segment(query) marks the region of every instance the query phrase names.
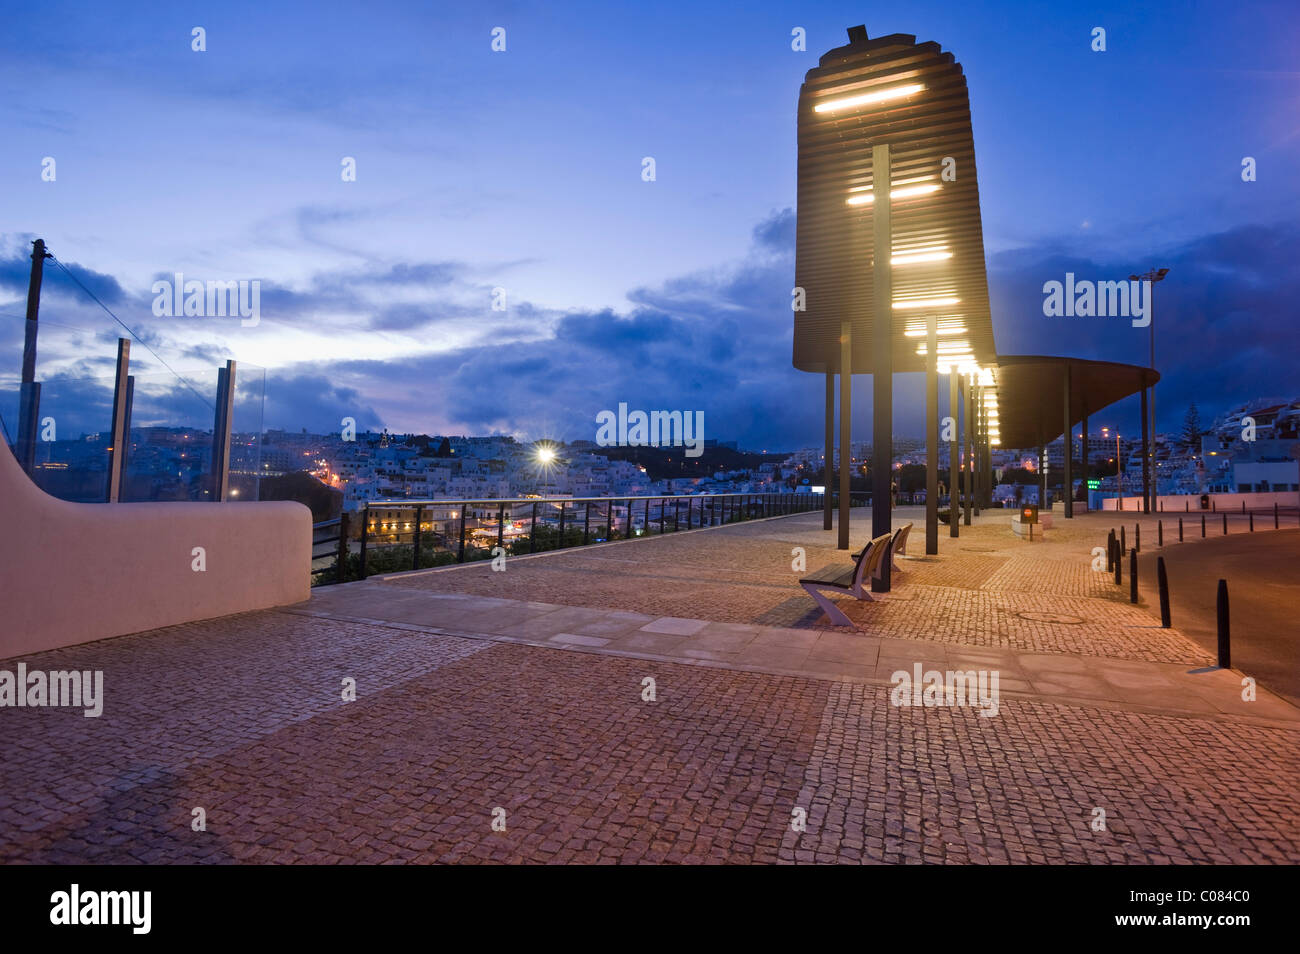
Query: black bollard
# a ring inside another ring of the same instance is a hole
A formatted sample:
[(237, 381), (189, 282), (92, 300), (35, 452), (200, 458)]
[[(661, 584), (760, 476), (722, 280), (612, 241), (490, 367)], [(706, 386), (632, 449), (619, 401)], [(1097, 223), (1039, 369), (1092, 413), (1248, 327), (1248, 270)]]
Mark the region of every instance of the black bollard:
[(1138, 551), (1135, 549), (1130, 551), (1130, 602), (1135, 605), (1138, 601), (1138, 578), (1137, 574), (1138, 560)]
[(1157, 558), (1157, 572), (1161, 619), (1162, 628), (1171, 628), (1171, 621), (1168, 582), (1165, 563), (1162, 556)]
[(1222, 517), (1223, 533), (1226, 536), (1228, 532), (1227, 519), (1226, 512)]
[(1108, 537), (1107, 548), (1107, 564), (1106, 568), (1107, 572), (1112, 572), (1114, 567), (1116, 542), (1114, 530), (1112, 529)]
[(1119, 545), (1120, 549), (1119, 553), (1121, 558), (1127, 553), (1128, 549), (1126, 543), (1126, 533), (1125, 529), (1122, 525), (1120, 528)]
[(1279, 529), (1279, 516), (1278, 505), (1275, 500), (1273, 511), (1274, 509), (1274, 530)]
[(1242, 513), (1245, 514), (1246, 512), (1246, 504), (1244, 500), (1241, 503)]
[(1158, 548), (1163, 548), (1163, 530), (1162, 521), (1158, 521), (1158, 539), (1157, 544)]
[(1117, 543), (1117, 557), (1114, 563), (1114, 581), (1116, 585), (1122, 585), (1122, 556), (1119, 552)]
[(1228, 592), (1226, 580), (1220, 579), (1218, 583), (1217, 604), (1218, 652), (1218, 664), (1220, 668), (1230, 668), (1230, 644), (1229, 603)]
[(1133, 550), (1136, 552), (1140, 552), (1140, 524), (1135, 524), (1135, 542)]
[(1203, 512), (1201, 515), (1201, 537), (1205, 539), (1206, 533), (1206, 516)]
[(1253, 510), (1249, 515), (1249, 532), (1254, 532), (1254, 527)]
[(1178, 534), (1179, 543), (1184, 542), (1184, 535), (1183, 518), (1179, 518), (1178, 525), (1179, 529)]

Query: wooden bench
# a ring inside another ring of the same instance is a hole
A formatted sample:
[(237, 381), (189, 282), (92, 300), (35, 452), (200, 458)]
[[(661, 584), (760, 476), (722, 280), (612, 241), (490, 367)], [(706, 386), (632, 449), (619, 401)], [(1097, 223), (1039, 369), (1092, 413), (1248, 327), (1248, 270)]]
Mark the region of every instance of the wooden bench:
[[(897, 565), (897, 557), (901, 555), (906, 558), (906, 547), (910, 531), (914, 527), (913, 523), (908, 523), (893, 533), (893, 539), (890, 549), (891, 559), (890, 564), (892, 572), (901, 573), (902, 569)], [(856, 560), (859, 554), (855, 553), (851, 555)]]
[(887, 555), (892, 539), (890, 534), (885, 534), (872, 540), (860, 553), (856, 554), (854, 564), (848, 568), (832, 567), (800, 580), (800, 584), (822, 609), (834, 625), (853, 626), (849, 619), (823, 591), (851, 596), (859, 600), (873, 601), (867, 580), (880, 575), (880, 567)]

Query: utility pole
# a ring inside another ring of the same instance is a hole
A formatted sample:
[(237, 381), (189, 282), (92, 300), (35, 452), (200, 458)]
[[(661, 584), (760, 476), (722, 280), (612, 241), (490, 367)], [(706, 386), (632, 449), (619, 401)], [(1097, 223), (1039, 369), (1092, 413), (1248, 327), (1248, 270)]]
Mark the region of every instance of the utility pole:
[(35, 460), (35, 444), (39, 412), (39, 385), (35, 381), (35, 371), (39, 304), (45, 258), (50, 257), (42, 238), (33, 241), (33, 251), (26, 312), (25, 333), (20, 395), (20, 407), (18, 427), (18, 446), (19, 462), (28, 474), (32, 473)]

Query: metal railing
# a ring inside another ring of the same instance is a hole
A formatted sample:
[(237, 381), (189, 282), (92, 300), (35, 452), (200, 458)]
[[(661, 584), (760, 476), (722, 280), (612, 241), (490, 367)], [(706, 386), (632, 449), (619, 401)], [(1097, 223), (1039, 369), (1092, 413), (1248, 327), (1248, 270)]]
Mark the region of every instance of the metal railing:
[[(822, 508), (822, 494), (785, 492), (605, 497), (530, 497), (476, 500), (425, 499), (370, 502), (362, 511), (313, 525), (312, 552), (313, 585), (343, 582), (378, 574), (582, 546), (816, 510)], [(333, 564), (319, 565), (333, 555)]]

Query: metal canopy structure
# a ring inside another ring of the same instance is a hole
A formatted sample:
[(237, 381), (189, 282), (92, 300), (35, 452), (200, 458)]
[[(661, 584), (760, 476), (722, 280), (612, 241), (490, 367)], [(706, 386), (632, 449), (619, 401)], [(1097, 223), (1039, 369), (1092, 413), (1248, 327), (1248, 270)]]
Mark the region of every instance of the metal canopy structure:
[(850, 44), (827, 52), (802, 84), (798, 110), (798, 199), (796, 285), (805, 291), (805, 311), (795, 311), (793, 367), (808, 372), (840, 372), (841, 322), (852, 323), (851, 370), (870, 371), (873, 351), (875, 160), (877, 146), (888, 145), (892, 242), (892, 371), (924, 372), (926, 317), (937, 316), (940, 364), (992, 365), (996, 359), (991, 324), (968, 90), (961, 66), (935, 42), (917, 43), (915, 36), (897, 34), (869, 40), (864, 27), (850, 28)]
[(1045, 356), (999, 356), (997, 378), (1000, 442), (1005, 447), (1028, 448), (1048, 444), (1064, 434), (1066, 419), (1065, 391), (1064, 382), (1068, 381), (1070, 397), (1069, 424), (1074, 424), (1116, 402), (1153, 385), (1161, 379), (1159, 373), (1148, 367), (1076, 358)]
[[(926, 373), (926, 554), (938, 553), (938, 375), (950, 374), (946, 440), (949, 446), (948, 524), (951, 537), (992, 501), (992, 447), (1040, 446), (1040, 473), (1047, 474), (1042, 446), (1089, 414), (1142, 389), (1145, 455), (1146, 387), (1159, 378), (1153, 370), (1069, 358), (998, 358), (993, 338), (968, 90), (962, 67), (937, 44), (899, 33), (871, 40), (863, 25), (848, 28), (849, 44), (829, 51), (805, 77), (798, 103), (798, 204), (792, 365), (798, 370), (825, 374), (825, 485), (834, 486), (835, 376), (839, 375), (838, 549), (849, 550), (853, 373), (871, 373), (873, 380), (871, 499), (872, 539), (892, 531), (892, 376), (899, 371)], [(825, 495), (823, 529), (833, 529), (832, 494)], [(1065, 455), (1064, 487), (1071, 488), (1071, 454)], [(1065, 517), (1073, 516), (1072, 495), (1066, 494)], [(890, 589), (888, 574), (871, 589)]]

